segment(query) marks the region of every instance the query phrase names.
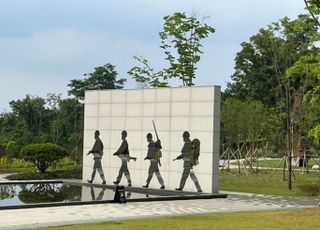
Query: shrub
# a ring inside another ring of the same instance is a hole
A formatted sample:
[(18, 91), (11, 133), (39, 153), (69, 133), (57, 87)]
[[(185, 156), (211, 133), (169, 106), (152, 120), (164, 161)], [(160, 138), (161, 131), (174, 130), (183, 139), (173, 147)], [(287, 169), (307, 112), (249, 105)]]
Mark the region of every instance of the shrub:
[(20, 156), (23, 160), (29, 161), (36, 166), (40, 173), (45, 173), (48, 167), (54, 163), (54, 162), (63, 158), (68, 155), (68, 154), (67, 150), (57, 145), (49, 143), (45, 143), (43, 144), (31, 144), (26, 146), (21, 149)]

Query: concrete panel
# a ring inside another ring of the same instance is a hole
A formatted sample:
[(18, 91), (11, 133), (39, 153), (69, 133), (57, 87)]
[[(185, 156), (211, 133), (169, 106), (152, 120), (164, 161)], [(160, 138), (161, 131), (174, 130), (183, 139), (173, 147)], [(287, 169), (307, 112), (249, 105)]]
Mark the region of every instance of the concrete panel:
[(125, 103), (126, 101), (126, 92), (128, 91), (124, 90), (112, 90), (112, 103)]
[(190, 130), (190, 118), (188, 117), (171, 117), (171, 130), (174, 131), (178, 131), (180, 130), (182, 134), (183, 131)]
[(171, 100), (171, 88), (159, 88), (157, 89), (156, 90), (156, 101), (159, 102), (170, 102)]
[(173, 102), (171, 108), (171, 116), (175, 117), (184, 116), (189, 116), (190, 112), (190, 103), (188, 102)]
[(190, 120), (190, 132), (199, 131), (207, 131), (212, 132), (213, 130), (213, 122), (212, 117), (200, 117), (202, 118), (195, 117), (191, 117)]
[(112, 92), (111, 90), (102, 90), (100, 91), (99, 92), (99, 102), (100, 104), (104, 104), (106, 103), (108, 104), (112, 102), (112, 98), (111, 100), (112, 94), (111, 96)]
[(136, 102), (142, 102), (143, 96), (143, 91), (141, 90), (128, 90), (127, 93), (127, 100), (126, 98), (127, 103)]
[(213, 102), (194, 102), (192, 103), (191, 104), (191, 110), (190, 115), (194, 117), (197, 117), (208, 116), (212, 118), (213, 117), (214, 107), (213, 109), (214, 105)]
[(85, 117), (92, 116), (90, 117), (94, 116), (98, 116), (98, 105), (100, 104), (87, 104), (85, 106), (84, 115)]
[(112, 104), (111, 109), (111, 116), (115, 117), (116, 116), (123, 116), (123, 118), (126, 114), (126, 104)]
[(171, 98), (172, 102), (188, 102), (190, 101), (191, 93), (191, 89), (190, 87), (184, 88), (186, 87), (183, 87), (179, 88), (174, 88), (176, 89), (172, 90), (172, 94)]
[(98, 104), (99, 102), (99, 91), (93, 90), (89, 90), (91, 91), (86, 91), (85, 94), (85, 101), (84, 99), (85, 105), (92, 104)]
[(127, 104), (126, 111), (126, 116), (130, 116), (141, 117), (143, 113), (142, 106), (142, 104), (138, 103), (134, 103), (130, 104)]
[(192, 102), (197, 101), (213, 101), (214, 99), (214, 88), (210, 87), (193, 87), (191, 90), (191, 100)]
[(152, 103), (144, 103), (143, 106), (143, 116), (146, 117), (155, 117), (156, 113), (156, 104)]
[(170, 109), (170, 103), (157, 103), (156, 106), (156, 116), (165, 116), (169, 117), (170, 115), (171, 110)]
[(142, 89), (143, 95), (143, 101), (145, 102), (149, 102), (154, 103), (156, 100), (156, 90), (154, 89), (144, 89), (143, 91)]
[(99, 110), (98, 108), (99, 116), (107, 117), (110, 117), (111, 115), (111, 104), (99, 104)]

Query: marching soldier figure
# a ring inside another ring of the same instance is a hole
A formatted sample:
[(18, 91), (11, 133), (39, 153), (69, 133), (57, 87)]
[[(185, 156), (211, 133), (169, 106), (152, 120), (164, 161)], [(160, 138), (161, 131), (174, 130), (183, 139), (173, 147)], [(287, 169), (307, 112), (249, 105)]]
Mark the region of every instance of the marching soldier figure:
[(159, 171), (158, 162), (158, 160), (156, 154), (156, 144), (152, 139), (152, 134), (150, 133), (148, 133), (146, 137), (147, 137), (147, 141), (149, 142), (148, 147), (148, 151), (147, 156), (143, 159), (146, 160), (150, 160), (150, 165), (148, 173), (148, 177), (146, 181), (146, 185), (142, 186), (145, 188), (148, 188), (151, 180), (153, 176), (153, 174), (155, 174), (161, 186), (160, 189), (165, 189), (164, 181), (163, 180)]
[(104, 174), (102, 167), (101, 161), (103, 153), (103, 149), (104, 147), (102, 142), (100, 138), (99, 139), (100, 132), (97, 130), (96, 130), (94, 135), (95, 139), (96, 140), (92, 149), (92, 150), (89, 151), (87, 155), (92, 154), (93, 154), (94, 158), (94, 162), (93, 171), (91, 176), (91, 180), (86, 180), (89, 182), (87, 183), (92, 183), (95, 177), (96, 171), (98, 171), (102, 180), (102, 184), (106, 184), (106, 182)]
[(182, 177), (180, 182), (180, 186), (175, 190), (182, 191), (185, 185), (185, 183), (189, 175), (195, 184), (196, 187), (198, 192), (202, 192), (202, 190), (199, 183), (197, 178), (194, 173), (193, 169), (193, 165), (191, 160), (190, 157), (191, 143), (190, 136), (189, 132), (185, 131), (183, 134), (183, 141), (185, 142), (181, 151), (181, 155), (180, 155), (175, 159), (173, 160), (178, 160), (183, 159), (184, 163), (183, 168), (184, 166), (183, 174), (182, 172)]
[(117, 185), (120, 183), (123, 173), (127, 179), (128, 183), (128, 186), (131, 186), (131, 180), (130, 175), (127, 164), (130, 159), (136, 160), (136, 158), (132, 157), (129, 156), (129, 154), (128, 143), (126, 139), (127, 135), (127, 132), (124, 130), (121, 135), (122, 135), (122, 141), (121, 145), (117, 151), (112, 155), (117, 156), (121, 159), (122, 164), (117, 178), (116, 181), (112, 182), (116, 185)]

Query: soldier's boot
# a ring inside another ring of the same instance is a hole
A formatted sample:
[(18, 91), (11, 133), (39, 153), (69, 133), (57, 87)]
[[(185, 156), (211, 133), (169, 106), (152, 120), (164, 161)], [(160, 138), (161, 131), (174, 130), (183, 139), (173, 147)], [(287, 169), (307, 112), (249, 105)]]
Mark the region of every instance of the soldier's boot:
[(183, 189), (179, 187), (180, 188), (175, 188), (176, 191), (182, 191)]
[(141, 186), (144, 188), (148, 188), (149, 187), (149, 183), (145, 184), (147, 185)]
[(128, 182), (128, 186), (131, 187), (132, 183), (131, 185), (131, 180), (130, 173), (129, 172), (125, 172), (125, 176)]
[(106, 184), (106, 180), (103, 180), (102, 183), (104, 186)]
[(88, 183), (92, 184), (93, 180), (87, 180)]
[(165, 189), (165, 185), (163, 183), (160, 188), (161, 189)]
[(117, 180), (112, 182), (115, 183), (113, 184), (117, 185), (121, 182)]

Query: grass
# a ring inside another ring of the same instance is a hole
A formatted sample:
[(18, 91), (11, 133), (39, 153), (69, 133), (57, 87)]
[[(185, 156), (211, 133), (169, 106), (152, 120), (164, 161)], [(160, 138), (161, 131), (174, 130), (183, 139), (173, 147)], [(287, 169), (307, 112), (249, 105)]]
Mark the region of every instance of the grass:
[[(299, 172), (295, 172), (296, 179), (292, 178), (292, 191), (288, 190), (288, 181), (283, 181), (282, 171), (276, 171), (271, 177), (272, 170), (267, 170), (259, 171), (258, 175), (252, 172), (247, 175), (243, 172), (239, 175), (236, 170), (232, 170), (228, 172), (224, 170), (220, 172), (220, 180), (219, 182), (221, 190), (241, 192), (245, 192), (267, 194), (272, 195), (295, 196), (313, 196), (320, 195), (319, 190), (319, 173), (315, 172), (306, 173), (302, 174)], [(303, 188), (312, 185), (318, 185), (314, 189), (318, 189), (315, 193), (311, 193)], [(286, 173), (286, 180), (287, 178), (287, 171)]]
[[(258, 167), (276, 168), (280, 168), (279, 169), (283, 168), (284, 163), (280, 157), (279, 159), (267, 160), (259, 160), (258, 162)], [(310, 170), (314, 164), (316, 164), (317, 163), (312, 160), (309, 160), (308, 167)], [(297, 167), (294, 162), (292, 165), (293, 167), (294, 168), (298, 170), (298, 169), (302, 169), (302, 167)], [(238, 162), (232, 162), (231, 165), (238, 165)], [(256, 162), (253, 162), (252, 165), (255, 168), (257, 164)]]
[(197, 215), (163, 218), (158, 218), (135, 220), (121, 221), (92, 224), (71, 225), (67, 226), (59, 227), (39, 228), (41, 229), (52, 230), (94, 230), (100, 230), (104, 229), (113, 230), (150, 230), (148, 229), (157, 230), (169, 229), (180, 230), (198, 230), (217, 229), (221, 230), (230, 229), (244, 230), (269, 229), (278, 229), (282, 230), (291, 229), (289, 230), (296, 229), (302, 230), (307, 229), (319, 229), (320, 223), (320, 208), (309, 208), (305, 209), (293, 209), (280, 211), (244, 212)]

